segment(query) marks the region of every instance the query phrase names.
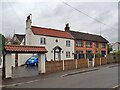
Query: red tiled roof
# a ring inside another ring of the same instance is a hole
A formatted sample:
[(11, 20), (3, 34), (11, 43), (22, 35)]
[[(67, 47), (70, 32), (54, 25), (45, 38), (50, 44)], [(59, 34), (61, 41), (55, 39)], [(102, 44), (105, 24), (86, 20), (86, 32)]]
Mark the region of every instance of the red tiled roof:
[(47, 51), (45, 47), (37, 46), (33, 46), (19, 45), (6, 45), (5, 48), (6, 51), (9, 52), (18, 52), (19, 53), (23, 52), (27, 52), (30, 53), (28, 52), (32, 53), (30, 52), (36, 53), (40, 52), (45, 53), (47, 53)]
[(43, 35), (48, 36), (57, 37), (64, 38), (73, 39), (72, 35), (65, 31), (57, 30), (56, 29), (44, 28), (40, 27), (32, 26), (32, 32), (36, 35)]

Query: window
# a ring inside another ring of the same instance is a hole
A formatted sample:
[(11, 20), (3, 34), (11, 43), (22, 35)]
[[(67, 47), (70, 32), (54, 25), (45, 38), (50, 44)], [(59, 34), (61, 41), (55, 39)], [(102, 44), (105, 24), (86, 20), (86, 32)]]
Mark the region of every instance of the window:
[(56, 39), (56, 42), (58, 42), (58, 39)]
[(86, 54), (92, 53), (92, 51), (90, 50), (86, 50)]
[(90, 41), (86, 41), (86, 46), (87, 48), (91, 48), (92, 46), (92, 42)]
[(105, 43), (101, 43), (101, 47), (104, 48), (105, 48), (106, 43), (105, 45)]
[(69, 47), (70, 47), (70, 41), (66, 41), (66, 46)]
[(83, 54), (83, 51), (81, 49), (80, 51), (76, 51), (76, 53)]
[(41, 37), (40, 40), (40, 44), (46, 44), (46, 38)]
[(66, 58), (70, 58), (70, 52), (67, 51), (66, 54)]
[(78, 51), (76, 51), (76, 53), (74, 57), (76, 58), (74, 59), (77, 59), (84, 58), (84, 54), (82, 50)]
[(96, 42), (96, 48), (98, 48), (98, 42)]
[(83, 47), (83, 41), (76, 41), (76, 47)]

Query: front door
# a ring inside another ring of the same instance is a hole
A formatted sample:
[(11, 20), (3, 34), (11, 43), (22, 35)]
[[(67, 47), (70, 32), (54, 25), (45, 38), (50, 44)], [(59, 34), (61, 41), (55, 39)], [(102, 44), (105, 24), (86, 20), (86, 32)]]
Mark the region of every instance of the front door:
[(60, 53), (55, 53), (55, 60), (58, 60), (56, 61), (60, 60)]
[(54, 61), (55, 61), (58, 60), (56, 61), (61, 60), (61, 50), (62, 50), (59, 46), (55, 46), (57, 47), (53, 48), (54, 52)]

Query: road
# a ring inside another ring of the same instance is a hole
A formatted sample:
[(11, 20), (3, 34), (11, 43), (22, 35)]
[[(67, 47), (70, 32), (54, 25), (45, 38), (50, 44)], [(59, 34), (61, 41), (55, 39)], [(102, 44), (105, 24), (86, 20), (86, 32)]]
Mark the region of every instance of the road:
[[(116, 87), (117, 84), (118, 86), (118, 66), (115, 66), (111, 67), (108, 65), (109, 66), (98, 68), (97, 70), (88, 72), (80, 73), (73, 74), (72, 70), (71, 73), (69, 70), (69, 74), (65, 72), (64, 74), (55, 76), (51, 76), (46, 78), (42, 78), (31, 81), (20, 83), (16, 85), (17, 84), (14, 84), (6, 86), (8, 88), (109, 88)], [(79, 72), (78, 70), (77, 72)]]

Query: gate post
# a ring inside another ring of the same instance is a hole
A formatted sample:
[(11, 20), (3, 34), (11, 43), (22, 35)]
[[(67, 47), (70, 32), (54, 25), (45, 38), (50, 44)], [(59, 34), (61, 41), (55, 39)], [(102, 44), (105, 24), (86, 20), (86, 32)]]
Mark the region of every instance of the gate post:
[(39, 74), (43, 74), (46, 73), (45, 66), (45, 54), (41, 53), (43, 54), (39, 53), (38, 56), (38, 68)]
[(89, 63), (89, 59), (87, 59), (88, 64), (88, 68), (90, 66)]
[(63, 61), (63, 72), (65, 68), (64, 63), (64, 59)]
[(94, 53), (92, 65), (94, 68), (95, 64), (95, 57), (96, 59), (95, 55)]
[(100, 55), (100, 66), (102, 64), (102, 60)]
[(77, 68), (77, 62), (78, 60), (76, 58), (75, 62), (76, 60), (76, 70)]
[(5, 78), (12, 78), (12, 61), (11, 58), (12, 60), (11, 53), (7, 53), (7, 55), (5, 57)]

